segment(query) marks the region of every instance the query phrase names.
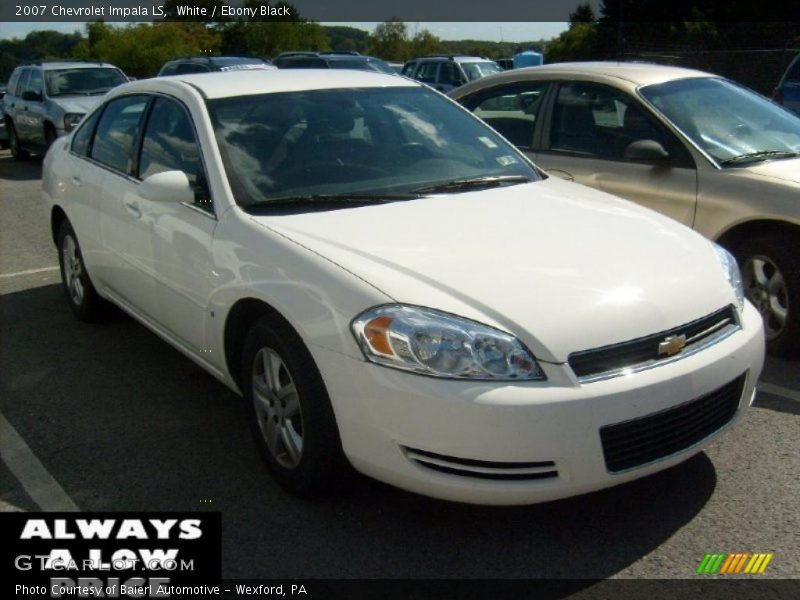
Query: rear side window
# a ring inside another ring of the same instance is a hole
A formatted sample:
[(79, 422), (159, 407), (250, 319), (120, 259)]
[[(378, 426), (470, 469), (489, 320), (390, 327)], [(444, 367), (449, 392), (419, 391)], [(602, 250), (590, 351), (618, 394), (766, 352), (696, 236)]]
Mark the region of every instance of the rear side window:
[(422, 63), (416, 72), (415, 77), (416, 79), (425, 83), (435, 83), (438, 69), (440, 63), (434, 62)]
[(19, 69), (15, 69), (10, 78), (7, 89), (7, 93), (10, 95), (17, 95), (15, 88), (20, 78), (20, 73), (21, 75), (22, 69), (17, 68)]
[(127, 174), (132, 174), (134, 155), (134, 146), (142, 115), (147, 103), (147, 96), (130, 96), (116, 99), (108, 103), (99, 121), (91, 150), (91, 157), (95, 160), (112, 168)]
[(23, 69), (20, 73), (18, 79), (16, 83), (16, 89), (14, 89), (12, 93), (17, 97), (21, 97), (26, 88), (28, 79), (30, 75), (31, 69)]
[(176, 74), (177, 67), (177, 63), (169, 63), (165, 65), (159, 73), (158, 76), (170, 76)]
[(95, 127), (102, 111), (98, 110), (92, 114), (89, 118), (83, 122), (73, 136), (71, 147), (73, 153), (83, 156), (88, 156)]
[(210, 71), (210, 70), (207, 66), (195, 63), (180, 63), (176, 70), (176, 74), (185, 74), (202, 73), (206, 73)]

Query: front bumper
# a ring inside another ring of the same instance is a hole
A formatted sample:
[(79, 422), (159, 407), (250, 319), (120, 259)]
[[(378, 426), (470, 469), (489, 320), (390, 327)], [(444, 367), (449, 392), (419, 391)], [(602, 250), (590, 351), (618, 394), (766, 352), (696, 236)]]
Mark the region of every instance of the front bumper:
[[(445, 380), (420, 376), (386, 368), (316, 347), (311, 347), (331, 396), (345, 454), (358, 471), (401, 488), (442, 499), (483, 504), (529, 504), (576, 495), (620, 484), (670, 467), (701, 451), (714, 437), (740, 419), (751, 402), (763, 364), (764, 340), (760, 316), (747, 302), (740, 331), (695, 355), (634, 374), (581, 385), (567, 365), (542, 364), (549, 380), (542, 382), (498, 383)], [(741, 376), (745, 376), (735, 415), (723, 426), (677, 452), (614, 474), (607, 469), (599, 429), (668, 410), (716, 391)], [(509, 470), (509, 463), (525, 463)]]

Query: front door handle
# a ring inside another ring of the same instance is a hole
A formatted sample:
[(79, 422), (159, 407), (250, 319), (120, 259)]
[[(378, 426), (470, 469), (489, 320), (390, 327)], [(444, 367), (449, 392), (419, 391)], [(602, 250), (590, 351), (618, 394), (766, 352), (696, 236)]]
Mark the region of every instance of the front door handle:
[(141, 218), (141, 211), (138, 202), (124, 202), (124, 205), (127, 211), (137, 218)]
[(71, 179), (72, 182), (75, 186), (80, 187), (82, 184), (82, 180), (77, 176), (72, 176)]

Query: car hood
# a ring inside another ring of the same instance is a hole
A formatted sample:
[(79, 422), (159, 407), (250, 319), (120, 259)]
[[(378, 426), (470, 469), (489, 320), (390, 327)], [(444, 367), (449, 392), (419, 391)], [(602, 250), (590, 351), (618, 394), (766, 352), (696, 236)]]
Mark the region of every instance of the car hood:
[(746, 171), (760, 176), (775, 179), (797, 183), (800, 183), (800, 158), (766, 161), (746, 167)]
[(104, 97), (104, 95), (96, 95), (92, 96), (57, 96), (50, 101), (62, 108), (65, 113), (79, 113), (84, 114), (96, 106)]
[(553, 178), (535, 183), (379, 205), (283, 216), (257, 216), (252, 219), (335, 263), (347, 271), (377, 287), (394, 301), (430, 307), (476, 320), (515, 334), (542, 360), (564, 363), (571, 352), (617, 343), (672, 328), (711, 313), (736, 301), (711, 244), (693, 231), (658, 214), (602, 192)]

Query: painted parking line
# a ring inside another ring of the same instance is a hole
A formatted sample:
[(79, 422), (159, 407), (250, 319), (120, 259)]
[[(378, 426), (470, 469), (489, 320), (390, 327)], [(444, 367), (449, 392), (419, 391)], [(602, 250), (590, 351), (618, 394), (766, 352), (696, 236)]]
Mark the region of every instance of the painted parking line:
[(765, 382), (760, 382), (756, 385), (758, 390), (774, 395), (783, 397), (783, 398), (795, 401), (800, 402), (800, 391), (795, 390), (781, 386)]
[(32, 269), (10, 273), (0, 274), (0, 279), (4, 279), (16, 277), (21, 276), (30, 275), (55, 271), (58, 271), (60, 267), (58, 266), (50, 266), (52, 267), (47, 267)]
[(59, 484), (50, 474), (22, 438), (4, 416), (0, 412), (0, 456), (8, 468), (18, 480), (31, 499), (44, 511), (68, 511), (72, 512), (80, 510)]

